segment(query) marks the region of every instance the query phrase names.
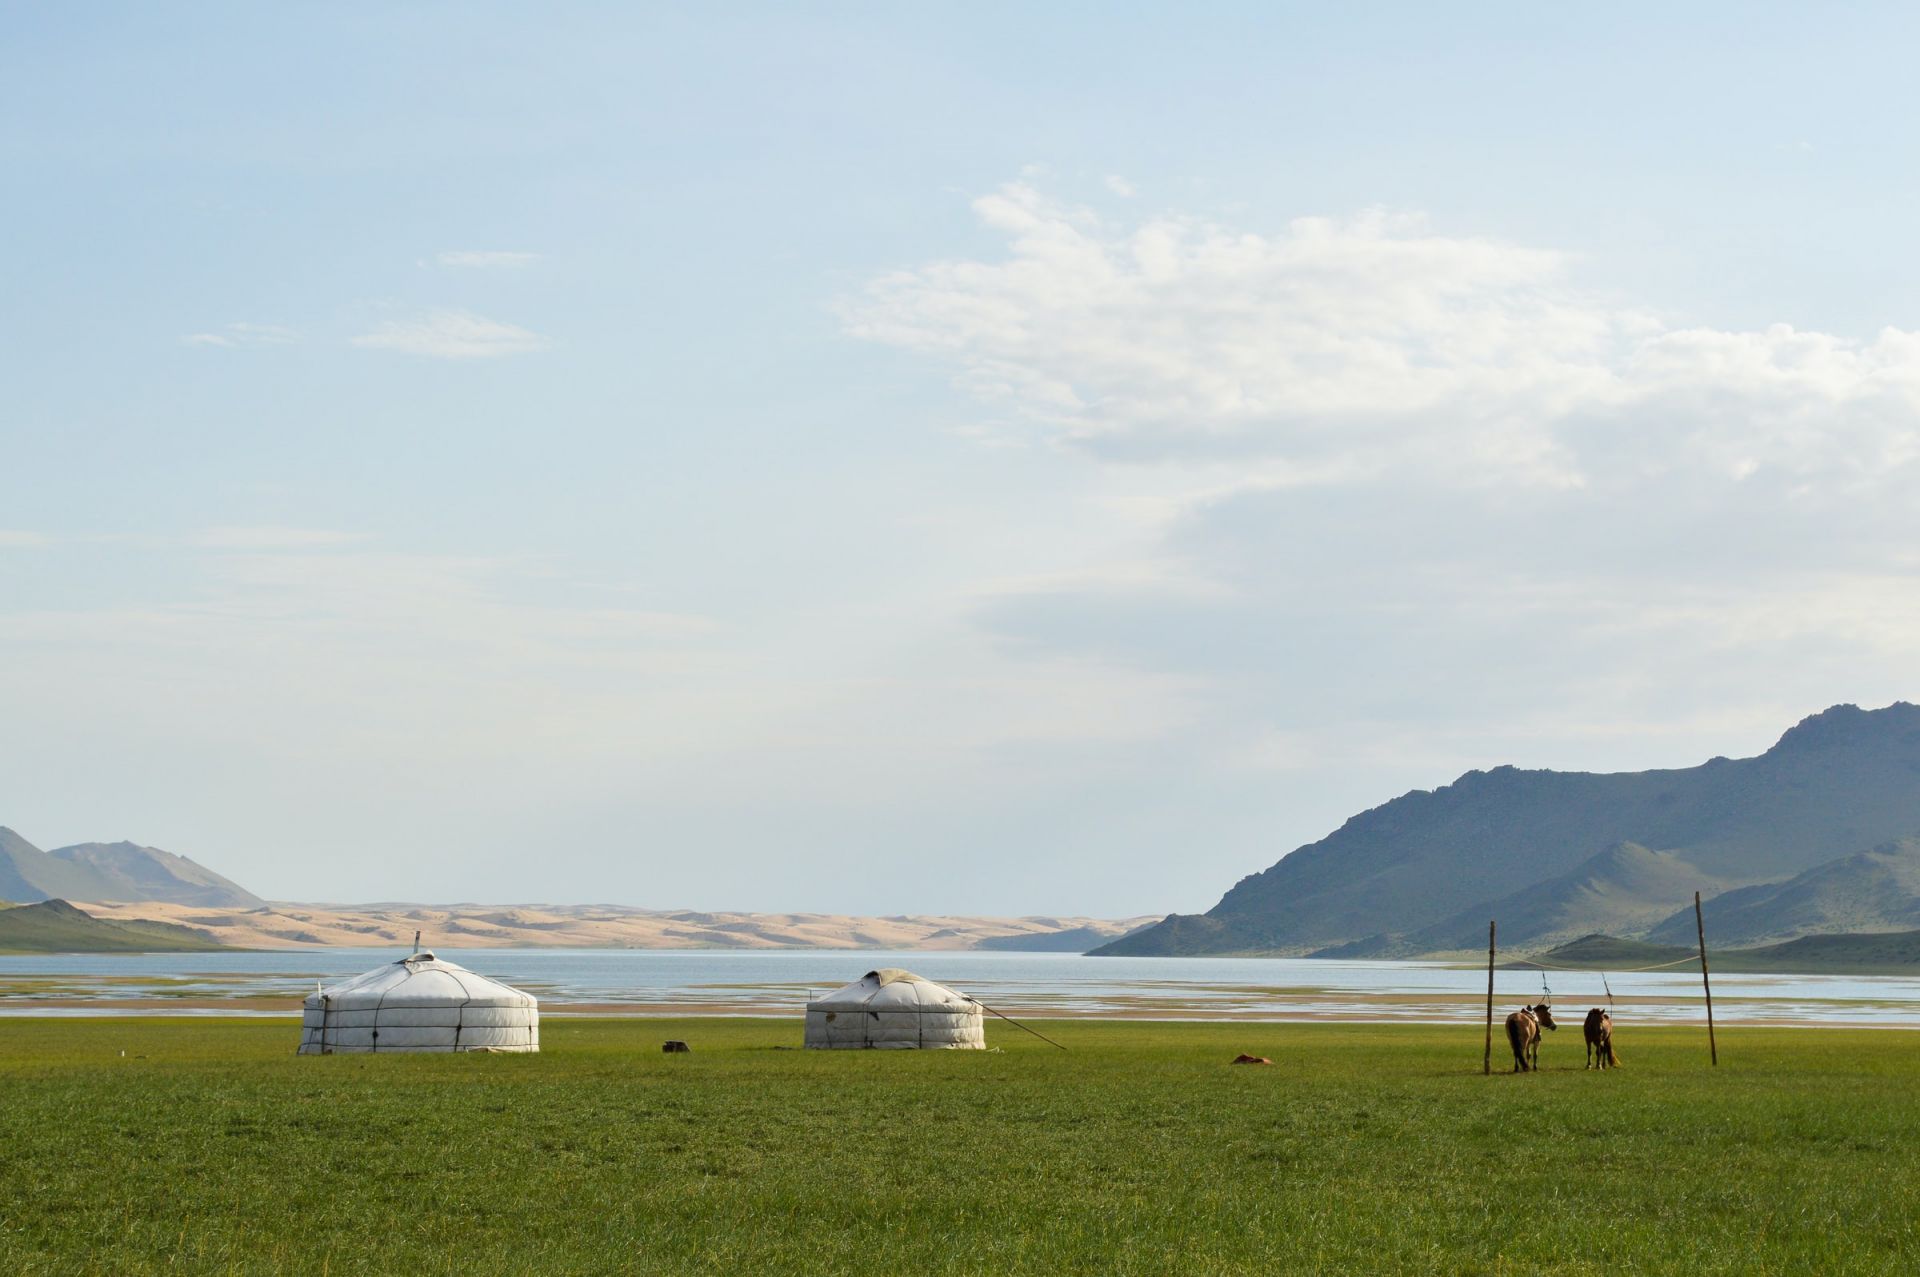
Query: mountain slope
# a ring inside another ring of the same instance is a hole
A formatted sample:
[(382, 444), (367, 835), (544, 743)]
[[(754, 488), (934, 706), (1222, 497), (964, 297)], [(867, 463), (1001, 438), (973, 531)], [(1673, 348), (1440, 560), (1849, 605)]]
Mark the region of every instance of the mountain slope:
[(204, 933), (179, 925), (144, 920), (111, 922), (92, 917), (61, 899), (0, 909), (0, 952), (60, 952), (83, 953), (122, 952), (209, 951), (226, 948)]
[(203, 906), (253, 908), (266, 903), (233, 882), (183, 856), (123, 840), (115, 843), (86, 843), (57, 848), (47, 854), (54, 858), (90, 873), (101, 886), (79, 898), (100, 902), (159, 901)]
[[(1920, 837), (1908, 837), (1820, 865), (1784, 882), (1749, 887), (1720, 894), (1707, 901), (1703, 911), (1714, 944), (1755, 944), (1818, 933), (1903, 931), (1920, 928)], [(1694, 915), (1690, 908), (1676, 912), (1652, 928), (1645, 937), (1651, 942), (1684, 943), (1695, 935)]]
[[(1920, 830), (1920, 707), (1899, 703), (1874, 712), (1843, 705), (1804, 720), (1757, 759), (1719, 759), (1688, 769), (1609, 774), (1522, 771), (1511, 766), (1467, 774), (1439, 790), (1413, 792), (1350, 819), (1342, 828), (1235, 885), (1202, 920), (1178, 916), (1094, 951), (1103, 954), (1226, 952), (1306, 953), (1372, 936), (1402, 936), (1479, 915), (1572, 873), (1598, 854), (1625, 842), (1658, 849), (1705, 880), (1735, 888), (1790, 878), (1816, 865)], [(1557, 925), (1592, 931), (1570, 910)]]
[(56, 899), (110, 903), (154, 901), (216, 907), (254, 908), (265, 902), (231, 881), (185, 857), (130, 842), (75, 844), (49, 852), (39, 849), (11, 829), (0, 827), (0, 900), (27, 903)]
[(0, 827), (0, 901), (35, 902), (58, 896), (85, 899), (90, 891), (105, 884), (86, 869), (54, 858), (9, 828)]
[(1671, 853), (1652, 850), (1634, 843), (1619, 843), (1582, 863), (1572, 872), (1489, 903), (1477, 905), (1439, 924), (1399, 936), (1383, 936), (1315, 953), (1326, 957), (1398, 957), (1486, 948), (1488, 919), (1497, 919), (1499, 944), (1508, 948), (1558, 944), (1598, 931), (1619, 935), (1635, 933), (1667, 918), (1676, 900), (1688, 899), (1693, 891), (1718, 892), (1724, 884)]

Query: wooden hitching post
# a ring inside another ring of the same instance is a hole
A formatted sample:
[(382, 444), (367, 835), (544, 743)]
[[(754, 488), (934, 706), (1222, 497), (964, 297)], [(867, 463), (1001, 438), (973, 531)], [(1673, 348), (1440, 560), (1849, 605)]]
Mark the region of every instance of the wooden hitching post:
[(1489, 928), (1489, 947), (1488, 990), (1486, 1008), (1485, 1048), (1483, 1056), (1483, 1075), (1490, 1076), (1493, 1009), (1496, 922), (1490, 919)]
[(1695, 908), (1700, 961), (1708, 1021), (1711, 1063), (1717, 1067), (1717, 1044), (1715, 1038), (1710, 982), (1707, 955), (1704, 940), (1704, 925), (1700, 893), (1695, 891)]

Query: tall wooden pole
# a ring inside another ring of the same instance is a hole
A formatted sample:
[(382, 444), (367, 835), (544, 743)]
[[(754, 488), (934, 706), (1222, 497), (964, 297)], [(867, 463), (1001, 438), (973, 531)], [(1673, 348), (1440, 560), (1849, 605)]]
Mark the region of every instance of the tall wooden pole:
[(1488, 990), (1486, 1008), (1485, 1048), (1483, 1058), (1483, 1075), (1490, 1076), (1493, 1010), (1496, 922), (1490, 919), (1489, 933)]
[(1711, 1063), (1717, 1067), (1717, 1044), (1715, 1039), (1712, 1000), (1707, 955), (1704, 939), (1704, 925), (1700, 893), (1695, 891), (1695, 908), (1700, 961), (1706, 1005), (1709, 1033)]

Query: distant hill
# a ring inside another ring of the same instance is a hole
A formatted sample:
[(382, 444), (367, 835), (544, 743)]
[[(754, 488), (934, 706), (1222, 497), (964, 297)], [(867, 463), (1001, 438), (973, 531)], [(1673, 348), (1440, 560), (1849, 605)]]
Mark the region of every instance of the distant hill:
[(180, 855), (130, 842), (75, 844), (46, 853), (12, 830), (0, 826), (0, 900), (35, 902), (56, 898), (108, 903), (155, 901), (215, 907), (255, 908), (264, 901), (222, 876)]
[[(1591, 934), (1538, 954), (1540, 961), (1558, 966), (1621, 971), (1631, 967), (1648, 967), (1697, 957), (1697, 946), (1660, 945), (1602, 934)], [(1501, 962), (1502, 969), (1533, 966), (1526, 958)], [(1720, 953), (1716, 951), (1709, 954), (1710, 964), (1717, 965)]]
[(174, 924), (142, 920), (106, 921), (93, 917), (63, 900), (54, 900), (0, 908), (0, 952), (59, 952), (86, 953), (186, 951), (209, 951), (227, 948), (205, 932)]
[(1009, 935), (981, 937), (972, 946), (977, 950), (1027, 952), (1083, 953), (1090, 947), (1116, 938), (1111, 926), (1088, 925), (1047, 932), (1029, 932)]
[[(1920, 838), (1906, 838), (1819, 865), (1784, 882), (1741, 888), (1714, 897), (1704, 905), (1711, 937), (1720, 944), (1747, 945), (1819, 933), (1888, 932), (1920, 928)], [(1683, 943), (1693, 935), (1694, 919), (1690, 907), (1663, 920), (1645, 935), (1653, 942)]]
[(1876, 711), (1841, 705), (1803, 720), (1759, 758), (1719, 759), (1686, 769), (1607, 774), (1525, 771), (1512, 767), (1470, 772), (1436, 791), (1415, 791), (1350, 819), (1340, 829), (1237, 884), (1205, 916), (1179, 915), (1094, 950), (1097, 954), (1445, 952), (1482, 943), (1487, 918), (1541, 940), (1613, 927), (1631, 932), (1655, 929), (1697, 890), (1707, 894), (1789, 880), (1828, 862), (1920, 833), (1920, 706), (1898, 703)]
[[(1778, 971), (1800, 973), (1874, 973), (1911, 974), (1920, 969), (1920, 929), (1895, 933), (1828, 935), (1811, 935), (1774, 945), (1729, 952), (1727, 971)], [(1718, 962), (1718, 955), (1709, 951), (1710, 968)]]
[[(1708, 956), (1710, 972), (1736, 973), (1859, 974), (1920, 974), (1920, 933), (1919, 929), (1888, 933), (1810, 935), (1778, 944), (1755, 947), (1719, 949), (1710, 946)], [(1697, 930), (1695, 945), (1658, 945), (1601, 935), (1590, 935), (1540, 955), (1541, 960), (1558, 966), (1617, 972), (1633, 967), (1673, 962), (1684, 963), (1671, 969), (1683, 972), (1697, 969), (1690, 960), (1697, 959)], [(1526, 961), (1503, 964), (1525, 969)]]

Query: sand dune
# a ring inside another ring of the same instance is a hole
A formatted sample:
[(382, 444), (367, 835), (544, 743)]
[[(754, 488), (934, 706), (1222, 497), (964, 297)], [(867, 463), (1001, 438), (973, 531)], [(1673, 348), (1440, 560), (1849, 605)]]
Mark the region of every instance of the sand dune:
[(108, 920), (141, 918), (201, 928), (225, 944), (246, 948), (411, 944), (415, 930), (423, 932), (423, 944), (455, 948), (507, 947), (714, 948), (855, 948), (965, 950), (988, 938), (1051, 933), (1086, 928), (1104, 938), (1119, 935), (1155, 919), (1145, 917), (1117, 920), (1074, 917), (870, 916), (649, 910), (616, 906), (339, 904), (273, 903), (257, 909), (215, 908), (166, 903), (75, 903), (86, 912)]

